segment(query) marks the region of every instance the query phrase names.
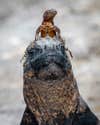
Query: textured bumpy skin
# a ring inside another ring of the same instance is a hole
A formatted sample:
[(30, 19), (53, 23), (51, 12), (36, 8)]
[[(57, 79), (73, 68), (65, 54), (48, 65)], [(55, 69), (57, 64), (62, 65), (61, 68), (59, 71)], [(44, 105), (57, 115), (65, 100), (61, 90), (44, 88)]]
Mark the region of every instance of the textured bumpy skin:
[(25, 57), (25, 59), (23, 67), (24, 67), (24, 72), (23, 76), (24, 80), (24, 90), (23, 88), (24, 97), (26, 105), (26, 108), (20, 125), (99, 125), (99, 121), (97, 117), (93, 114), (87, 105), (81, 97), (78, 90), (77, 83), (73, 74), (72, 67), (71, 63), (68, 56), (65, 51), (64, 45), (59, 41), (55, 40), (57, 39), (52, 39), (48, 37), (49, 38), (42, 38), (34, 43), (34, 47), (32, 42), (26, 50)]

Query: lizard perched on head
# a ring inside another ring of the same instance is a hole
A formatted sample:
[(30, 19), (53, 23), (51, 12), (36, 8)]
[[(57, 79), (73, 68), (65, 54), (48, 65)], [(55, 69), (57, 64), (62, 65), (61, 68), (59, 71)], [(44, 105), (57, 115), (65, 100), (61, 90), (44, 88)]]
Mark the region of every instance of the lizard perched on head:
[[(35, 37), (35, 41), (38, 39), (39, 35), (40, 32), (40, 36), (44, 38), (45, 37), (48, 35), (49, 36), (52, 38), (56, 36), (60, 42), (61, 41), (64, 45), (65, 44), (63, 39), (62, 38), (60, 34), (60, 29), (56, 26), (54, 24), (54, 20), (53, 22), (55, 15), (56, 17), (57, 11), (54, 9), (49, 9), (51, 10), (46, 10), (43, 15), (43, 20), (41, 25), (37, 28)], [(65, 50), (69, 52), (71, 57), (73, 57), (73, 56), (70, 50), (68, 48)]]
[(57, 11), (53, 9), (49, 9), (51, 10), (46, 10), (43, 15), (43, 19), (42, 24), (38, 27), (36, 31), (35, 40), (37, 40), (40, 32), (41, 37), (46, 37), (47, 35), (53, 38), (53, 37), (57, 36), (59, 40), (63, 42), (63, 40), (60, 35), (60, 29), (56, 26), (54, 25), (54, 21), (53, 20), (57, 13)]

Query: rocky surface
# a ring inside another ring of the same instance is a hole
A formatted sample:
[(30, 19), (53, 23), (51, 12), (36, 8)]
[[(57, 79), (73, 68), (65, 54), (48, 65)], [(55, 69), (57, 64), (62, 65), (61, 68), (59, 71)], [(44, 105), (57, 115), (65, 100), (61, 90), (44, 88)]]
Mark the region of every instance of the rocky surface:
[(42, 14), (46, 9), (50, 8), (54, 8), (58, 10), (58, 15), (55, 19), (55, 23), (61, 28), (61, 32), (63, 37), (66, 41), (66, 45), (72, 50), (74, 58), (72, 60), (73, 70), (79, 85), (80, 92), (84, 98), (88, 103), (88, 104), (100, 119), (100, 72), (100, 65), (99, 67), (100, 59), (100, 4), (100, 0), (75, 0), (77, 1), (69, 0), (64, 0), (60, 1), (56, 0), (51, 0), (49, 1), (45, 0), (42, 2), (39, 0), (29, 0), (31, 1), (23, 0), (25, 1), (19, 0), (9, 0), (11, 1), (4, 0), (0, 0), (0, 39), (1, 43), (0, 52), (0, 78), (1, 82), (0, 87), (0, 123), (3, 125), (19, 125), (25, 106), (22, 93), (22, 87), (23, 83), (22, 76), (23, 73), (22, 68), (22, 64), (19, 62), (27, 46), (34, 38), (36, 28), (41, 24), (42, 18)]

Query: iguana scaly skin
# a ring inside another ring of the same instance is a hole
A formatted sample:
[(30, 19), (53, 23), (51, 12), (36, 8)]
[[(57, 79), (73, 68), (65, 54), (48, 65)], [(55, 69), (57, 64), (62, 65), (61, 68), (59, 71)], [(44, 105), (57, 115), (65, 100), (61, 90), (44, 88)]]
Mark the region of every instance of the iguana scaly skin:
[(55, 40), (50, 37), (48, 40), (48, 38), (42, 39), (39, 40), (34, 42), (34, 46), (33, 47), (33, 42), (26, 50), (26, 58), (23, 67), (24, 67), (23, 78), (24, 84), (23, 91), (24, 99), (26, 104), (26, 108), (20, 125), (99, 125), (99, 121), (97, 117), (93, 114), (88, 106), (85, 102), (80, 95), (77, 85), (77, 82), (74, 76), (72, 66), (69, 58), (65, 51), (65, 48), (63, 44), (59, 41), (55, 39)]

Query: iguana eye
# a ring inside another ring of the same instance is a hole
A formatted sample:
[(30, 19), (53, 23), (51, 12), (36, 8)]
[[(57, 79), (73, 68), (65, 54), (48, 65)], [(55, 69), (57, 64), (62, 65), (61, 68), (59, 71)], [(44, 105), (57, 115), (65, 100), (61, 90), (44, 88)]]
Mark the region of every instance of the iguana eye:
[(42, 53), (42, 49), (37, 47), (38, 48), (31, 48), (28, 52), (29, 56), (33, 57), (34, 56), (38, 55), (36, 54)]
[(63, 54), (65, 54), (65, 49), (63, 45), (60, 44), (56, 46), (56, 49), (62, 53)]

